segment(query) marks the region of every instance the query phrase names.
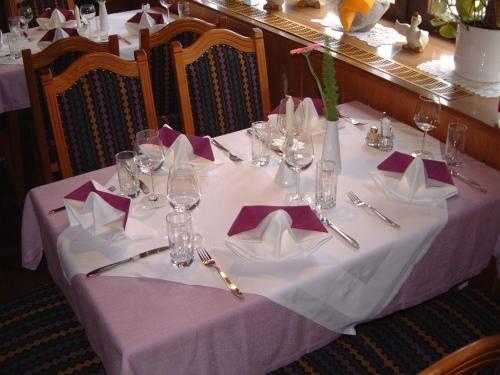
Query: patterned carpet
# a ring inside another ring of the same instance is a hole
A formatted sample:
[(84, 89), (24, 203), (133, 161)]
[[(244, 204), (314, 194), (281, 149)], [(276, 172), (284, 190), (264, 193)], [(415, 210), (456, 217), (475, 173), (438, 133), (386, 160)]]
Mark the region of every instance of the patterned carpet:
[[(481, 337), (500, 333), (500, 302), (490, 295), (473, 288), (469, 287), (459, 291), (453, 291), (414, 308), (359, 326), (357, 336), (345, 336), (283, 368), (274, 371), (272, 375), (361, 374), (415, 374), (440, 358), (462, 346)], [(53, 284), (43, 287), (17, 300), (0, 306), (0, 375), (34, 374), (106, 374), (100, 360), (91, 348), (81, 326), (58, 288)]]

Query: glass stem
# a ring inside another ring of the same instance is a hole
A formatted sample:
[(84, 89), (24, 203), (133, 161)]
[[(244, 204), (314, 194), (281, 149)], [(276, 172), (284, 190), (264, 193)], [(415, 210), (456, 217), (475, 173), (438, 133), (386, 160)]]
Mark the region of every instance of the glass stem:
[(171, 22), (170, 21), (169, 7), (166, 8), (167, 12), (167, 23)]
[(151, 169), (150, 173), (151, 181), (152, 194), (149, 196), (149, 200), (151, 201), (155, 201), (159, 198), (156, 195), (154, 185), (153, 171)]
[(300, 169), (298, 169), (296, 173), (296, 199), (300, 199)]
[(422, 152), (425, 153), (425, 143), (427, 131), (424, 131), (424, 133), (422, 141)]

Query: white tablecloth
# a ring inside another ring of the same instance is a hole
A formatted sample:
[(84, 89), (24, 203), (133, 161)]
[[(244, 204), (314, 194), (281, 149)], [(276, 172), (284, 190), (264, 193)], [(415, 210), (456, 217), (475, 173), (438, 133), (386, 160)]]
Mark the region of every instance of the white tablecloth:
[[(202, 200), (200, 206), (193, 211), (194, 229), (204, 236), (206, 248), (242, 291), (262, 295), (332, 330), (339, 332), (353, 332), (352, 326), (379, 312), (390, 302), (410, 273), (413, 267), (423, 256), (436, 236), (448, 221), (446, 201), (436, 206), (414, 205), (388, 199), (375, 186), (368, 173), (390, 154), (367, 147), (364, 140), (368, 126), (377, 122), (369, 120), (369, 125), (362, 127), (347, 125), (340, 133), (343, 169), (338, 184), (337, 206), (324, 213), (360, 243), (360, 249), (356, 251), (336, 235), (310, 257), (295, 260), (264, 262), (249, 262), (238, 258), (224, 247), (227, 231), (243, 205), (260, 204), (281, 205), (287, 190), (276, 184), (273, 179), (277, 169), (277, 159), (273, 159), (270, 166), (263, 168), (252, 166), (250, 162), (232, 163), (219, 149), (214, 149), (216, 159), (225, 164), (199, 179), (202, 185)], [(145, 211), (134, 202), (133, 217), (139, 218), (157, 231), (156, 237), (138, 241), (123, 240), (110, 243), (102, 239), (92, 237), (78, 227), (69, 227), (59, 237), (58, 250), (62, 268), (68, 280), (72, 279), (75, 275), (165, 244), (165, 216), (172, 208), (166, 207), (152, 211)], [(110, 276), (153, 277), (193, 285), (202, 285), (219, 288), (226, 288), (216, 272), (196, 262), (189, 268), (179, 271), (169, 264), (168, 257), (155, 256), (114, 269), (105, 274)], [(395, 138), (395, 149), (408, 153), (420, 145), (422, 133), (403, 124), (393, 123)], [(243, 131), (222, 136), (220, 141), (248, 161), (251, 156), (251, 140), (247, 133)], [(344, 194), (351, 190), (400, 224), (400, 229), (393, 228), (368, 211), (354, 206)], [(302, 174), (302, 190), (314, 192), (314, 166)], [(427, 142), (427, 148), (439, 156), (439, 143), (430, 137)], [(157, 176), (156, 181), (159, 192), (166, 192), (166, 176)], [(316, 135), (316, 158), (321, 155), (322, 136)]]

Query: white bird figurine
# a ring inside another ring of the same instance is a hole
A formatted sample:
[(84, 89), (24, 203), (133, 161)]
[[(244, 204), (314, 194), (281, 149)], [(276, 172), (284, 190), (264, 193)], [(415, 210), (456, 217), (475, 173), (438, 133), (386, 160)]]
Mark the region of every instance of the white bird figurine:
[(418, 12), (414, 12), (411, 18), (411, 25), (407, 24), (403, 24), (396, 20), (395, 28), (402, 35), (406, 36), (407, 44), (403, 45), (403, 48), (409, 49), (416, 52), (422, 52), (429, 41), (429, 35), (428, 31), (418, 29), (418, 27), (423, 20)]

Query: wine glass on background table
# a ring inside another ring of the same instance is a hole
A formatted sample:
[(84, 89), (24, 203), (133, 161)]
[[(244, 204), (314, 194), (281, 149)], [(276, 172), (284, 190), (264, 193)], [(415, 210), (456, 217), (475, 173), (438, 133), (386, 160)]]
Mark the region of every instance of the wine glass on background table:
[(26, 35), (28, 41), (31, 41), (31, 38), (29, 34), (29, 25), (31, 21), (32, 21), (34, 17), (33, 12), (31, 7), (27, 6), (23, 6), (23, 7), (18, 8), (18, 13), (21, 18), (23, 24), (23, 28)]
[(201, 191), (196, 171), (193, 166), (184, 163), (182, 164), (174, 165), (170, 168), (169, 173), (167, 187), (167, 197), (175, 211), (182, 211), (191, 210), (198, 205), (201, 199)]
[(170, 14), (169, 9), (171, 6), (173, 2), (173, 0), (160, 0), (160, 5), (167, 10), (167, 23), (171, 22), (170, 21)]
[(300, 133), (293, 135), (289, 133), (287, 136), (283, 151), (283, 159), (288, 167), (296, 173), (296, 192), (286, 196), (286, 200), (291, 203), (301, 204), (302, 203), (312, 203), (312, 198), (308, 195), (300, 193), (300, 172), (308, 168), (313, 163), (314, 155), (314, 149), (311, 135), (304, 133)]
[(141, 202), (145, 208), (158, 208), (166, 205), (167, 199), (165, 195), (155, 193), (153, 172), (161, 166), (165, 158), (163, 151), (163, 146), (157, 130), (147, 129), (141, 131), (136, 134), (136, 139), (135, 150), (137, 154), (134, 159), (141, 172), (151, 176), (152, 193), (145, 197)]
[(439, 98), (420, 95), (418, 99), (416, 109), (415, 108), (414, 120), (418, 128), (424, 132), (421, 149), (412, 152), (412, 156), (422, 158), (433, 159), (433, 154), (425, 149), (425, 144), (427, 132), (434, 129), (439, 125), (440, 109), (440, 105)]
[(92, 20), (95, 18), (96, 14), (96, 10), (93, 4), (85, 4), (81, 5), (80, 10), (81, 17), (88, 26), (88, 36), (92, 38)]

